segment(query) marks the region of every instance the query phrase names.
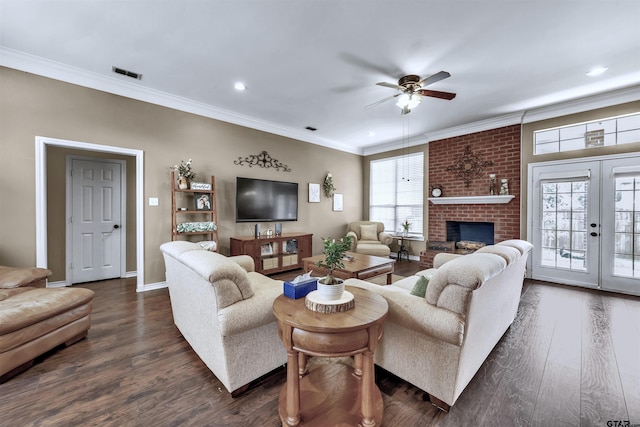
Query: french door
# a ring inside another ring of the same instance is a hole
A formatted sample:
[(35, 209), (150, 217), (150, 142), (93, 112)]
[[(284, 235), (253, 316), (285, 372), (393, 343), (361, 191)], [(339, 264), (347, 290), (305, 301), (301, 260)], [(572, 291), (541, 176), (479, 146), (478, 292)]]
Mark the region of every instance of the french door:
[(534, 246), (531, 265), (532, 278), (554, 282), (640, 295), (640, 155), (622, 158), (600, 158), (593, 160), (534, 165), (530, 166), (531, 187), (529, 199), (530, 236)]

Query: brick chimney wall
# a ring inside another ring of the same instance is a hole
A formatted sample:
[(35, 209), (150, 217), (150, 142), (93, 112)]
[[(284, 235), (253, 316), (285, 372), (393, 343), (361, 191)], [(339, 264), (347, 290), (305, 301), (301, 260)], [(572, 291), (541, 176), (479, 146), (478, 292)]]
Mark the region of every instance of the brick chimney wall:
[[(481, 196), (489, 195), (489, 173), (496, 173), (496, 194), (499, 194), (501, 178), (508, 178), (509, 194), (516, 197), (506, 204), (445, 204), (435, 205), (429, 202), (428, 212), (429, 220), (428, 240), (446, 241), (446, 221), (494, 222), (494, 239), (496, 243), (510, 239), (519, 239), (520, 233), (520, 125), (513, 125), (496, 129), (429, 142), (429, 186), (439, 184), (444, 188), (442, 197)], [(468, 189), (462, 179), (455, 176), (453, 172), (447, 171), (448, 166), (457, 164), (458, 157), (463, 156), (466, 146), (470, 146), (471, 152), (484, 161), (492, 161), (494, 165), (485, 167), (480, 176), (472, 180)]]

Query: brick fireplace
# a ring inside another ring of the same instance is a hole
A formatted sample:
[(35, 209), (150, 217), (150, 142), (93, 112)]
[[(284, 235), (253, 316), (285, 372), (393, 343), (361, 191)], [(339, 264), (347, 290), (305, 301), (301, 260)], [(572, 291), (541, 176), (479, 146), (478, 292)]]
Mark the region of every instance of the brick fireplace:
[[(510, 239), (520, 238), (520, 125), (513, 125), (491, 130), (429, 142), (429, 186), (440, 184), (443, 189), (442, 197), (477, 196), (489, 196), (489, 174), (496, 174), (499, 189), (500, 178), (508, 178), (509, 194), (515, 196), (508, 204), (437, 204), (429, 203), (428, 212), (428, 239), (432, 241), (447, 241), (447, 221), (493, 223), (494, 234), (493, 238), (495, 243)], [(490, 161), (494, 164), (485, 168), (481, 176), (472, 180), (469, 187), (465, 187), (465, 182), (446, 169), (455, 163), (457, 158), (463, 154), (467, 146), (484, 161)]]

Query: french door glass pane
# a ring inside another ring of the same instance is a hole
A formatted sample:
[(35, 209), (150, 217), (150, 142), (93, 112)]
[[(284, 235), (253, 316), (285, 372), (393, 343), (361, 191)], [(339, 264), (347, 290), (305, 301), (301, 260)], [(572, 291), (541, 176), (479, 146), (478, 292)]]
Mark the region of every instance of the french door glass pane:
[(640, 175), (620, 175), (615, 177), (615, 195), (614, 208), (615, 212), (614, 237), (614, 268), (613, 275), (624, 277), (640, 277)]
[(542, 182), (542, 219), (541, 223), (542, 243), (541, 260), (542, 266), (582, 271), (586, 271), (586, 260), (588, 255), (587, 246), (587, 202), (588, 180), (581, 179), (574, 181), (548, 181)]

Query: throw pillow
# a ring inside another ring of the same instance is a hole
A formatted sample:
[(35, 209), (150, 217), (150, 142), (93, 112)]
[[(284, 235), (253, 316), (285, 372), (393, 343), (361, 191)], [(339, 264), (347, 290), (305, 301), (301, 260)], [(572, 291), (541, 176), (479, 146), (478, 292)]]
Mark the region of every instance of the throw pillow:
[(425, 276), (420, 276), (420, 277), (409, 294), (421, 297), (425, 297), (426, 293), (427, 286), (429, 282), (429, 278), (428, 280)]
[(377, 231), (377, 225), (375, 224), (371, 224), (369, 225), (362, 225), (360, 226), (360, 230), (361, 240), (378, 240)]

